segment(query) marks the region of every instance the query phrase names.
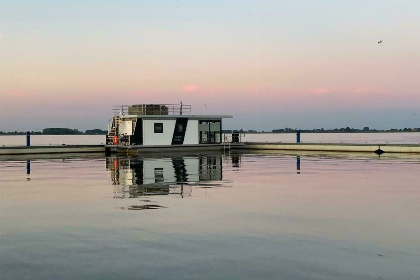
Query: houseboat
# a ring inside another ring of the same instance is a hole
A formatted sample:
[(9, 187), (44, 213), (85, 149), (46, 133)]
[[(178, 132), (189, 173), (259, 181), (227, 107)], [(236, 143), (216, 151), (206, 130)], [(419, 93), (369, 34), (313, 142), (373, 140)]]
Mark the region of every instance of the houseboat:
[(183, 105), (182, 102), (179, 104), (149, 104), (127, 105), (118, 106), (108, 124), (108, 132), (106, 142), (106, 147), (108, 152), (125, 152), (143, 150), (155, 150), (154, 148), (182, 148), (208, 148), (224, 149), (224, 143), (231, 142), (239, 142), (236, 136), (228, 139), (222, 135), (222, 127), (223, 119), (233, 117), (229, 115), (191, 115), (191, 105)]

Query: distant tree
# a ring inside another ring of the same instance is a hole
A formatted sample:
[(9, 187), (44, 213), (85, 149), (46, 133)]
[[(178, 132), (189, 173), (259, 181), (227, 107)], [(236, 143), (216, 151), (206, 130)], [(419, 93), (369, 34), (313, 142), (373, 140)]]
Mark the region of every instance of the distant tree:
[(364, 126), (363, 131), (369, 131), (371, 129), (369, 127), (365, 127)]
[(99, 129), (90, 129), (92, 130), (87, 130), (86, 129), (85, 134), (94, 135), (106, 135), (107, 133), (107, 131)]
[(64, 128), (45, 128), (44, 130), (43, 128), (42, 134), (51, 135), (77, 135), (82, 134), (84, 133), (76, 129)]

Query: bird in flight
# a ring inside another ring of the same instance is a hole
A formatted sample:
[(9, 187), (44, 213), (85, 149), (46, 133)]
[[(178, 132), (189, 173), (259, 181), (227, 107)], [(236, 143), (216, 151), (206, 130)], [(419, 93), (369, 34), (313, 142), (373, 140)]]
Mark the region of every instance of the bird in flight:
[(383, 40), (381, 40), (377, 42), (379, 43), (377, 44), (381, 44), (383, 41)]

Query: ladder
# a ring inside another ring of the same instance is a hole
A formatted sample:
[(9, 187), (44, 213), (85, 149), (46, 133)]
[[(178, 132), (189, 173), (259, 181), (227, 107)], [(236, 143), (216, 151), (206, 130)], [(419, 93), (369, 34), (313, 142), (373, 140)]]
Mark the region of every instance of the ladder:
[[(108, 127), (107, 142), (112, 142), (113, 137), (116, 135), (118, 136), (117, 133), (117, 128), (120, 124), (121, 123), (121, 119), (119, 115), (115, 115), (109, 120)], [(111, 121), (112, 119), (112, 123)]]
[(230, 142), (227, 135), (224, 135), (223, 139), (223, 143), (224, 153), (227, 149), (230, 154), (231, 147)]

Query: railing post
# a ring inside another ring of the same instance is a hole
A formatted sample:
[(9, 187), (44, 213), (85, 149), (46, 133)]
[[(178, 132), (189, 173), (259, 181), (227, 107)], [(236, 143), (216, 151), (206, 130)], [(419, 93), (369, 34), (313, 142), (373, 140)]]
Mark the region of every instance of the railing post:
[(296, 137), (297, 135), (296, 142), (296, 143), (300, 143), (300, 135), (301, 131), (299, 130), (297, 130)]

